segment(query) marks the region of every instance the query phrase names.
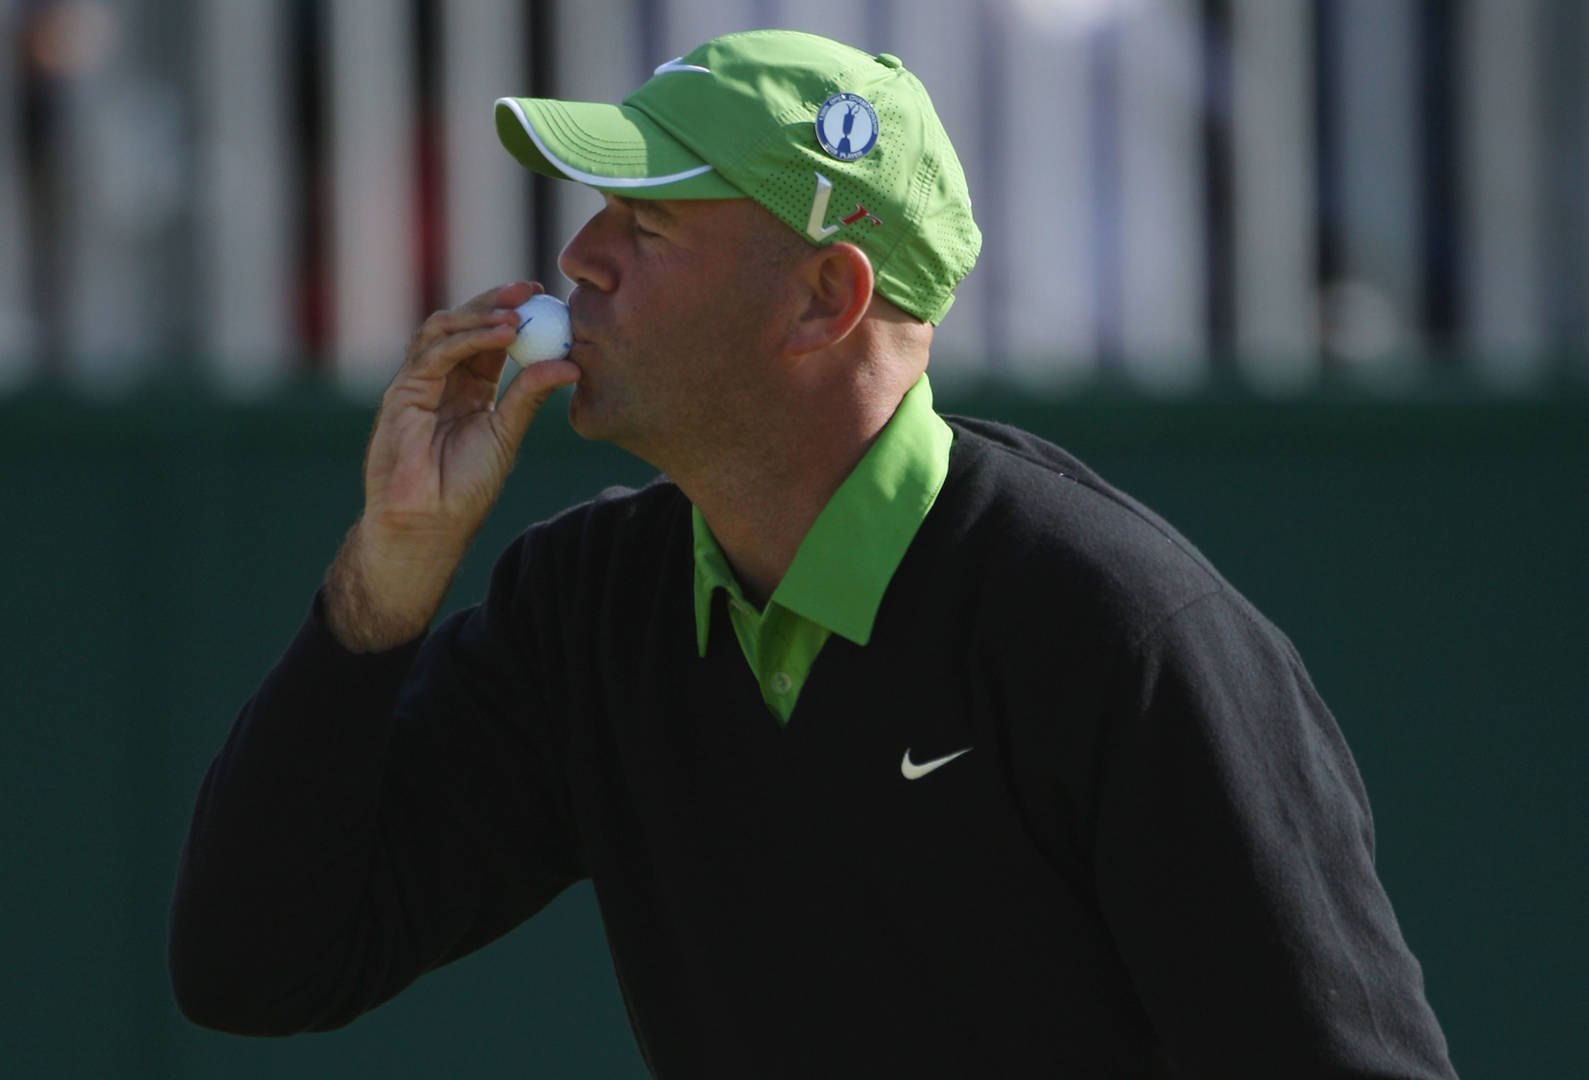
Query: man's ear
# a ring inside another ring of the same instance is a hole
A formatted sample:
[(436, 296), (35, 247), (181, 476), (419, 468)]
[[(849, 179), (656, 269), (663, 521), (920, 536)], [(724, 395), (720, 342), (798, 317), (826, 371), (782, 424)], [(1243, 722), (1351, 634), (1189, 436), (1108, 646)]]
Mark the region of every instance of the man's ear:
[(800, 276), (806, 290), (807, 308), (792, 328), (789, 341), (790, 351), (797, 355), (818, 351), (845, 339), (865, 315), (872, 299), (874, 277), (869, 258), (855, 245), (836, 241), (807, 255), (800, 267)]

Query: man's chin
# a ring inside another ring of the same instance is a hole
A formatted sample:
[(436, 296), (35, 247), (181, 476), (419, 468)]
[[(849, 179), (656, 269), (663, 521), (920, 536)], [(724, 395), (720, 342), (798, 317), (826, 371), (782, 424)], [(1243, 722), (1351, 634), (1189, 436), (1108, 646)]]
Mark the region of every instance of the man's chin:
[(649, 452), (658, 449), (655, 445), (640, 438), (641, 432), (635, 422), (635, 417), (614, 406), (612, 401), (604, 401), (591, 394), (582, 383), (577, 385), (568, 407), (568, 418), (571, 428), (586, 441), (606, 443), (646, 461), (659, 469), (663, 468)]
[(589, 441), (614, 442), (614, 426), (608, 410), (603, 408), (601, 400), (583, 380), (575, 385), (568, 404), (567, 415), (570, 426), (577, 434)]

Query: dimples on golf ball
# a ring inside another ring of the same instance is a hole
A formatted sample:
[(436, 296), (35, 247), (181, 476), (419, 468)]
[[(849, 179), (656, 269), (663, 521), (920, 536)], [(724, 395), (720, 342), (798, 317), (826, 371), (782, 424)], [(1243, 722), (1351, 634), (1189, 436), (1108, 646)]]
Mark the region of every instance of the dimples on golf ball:
[(522, 367), (538, 361), (561, 358), (567, 355), (572, 345), (569, 310), (563, 302), (548, 294), (537, 294), (515, 309), (519, 320), (516, 337), (507, 349), (508, 355)]

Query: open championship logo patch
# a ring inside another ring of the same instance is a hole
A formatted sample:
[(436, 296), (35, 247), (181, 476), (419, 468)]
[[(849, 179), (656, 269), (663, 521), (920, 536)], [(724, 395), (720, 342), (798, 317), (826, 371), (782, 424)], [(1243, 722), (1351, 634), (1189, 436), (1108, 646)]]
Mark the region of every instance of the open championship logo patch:
[(838, 93), (828, 98), (820, 107), (815, 122), (816, 133), (823, 150), (831, 156), (844, 161), (854, 161), (863, 157), (872, 150), (876, 143), (879, 131), (877, 113), (866, 99), (850, 93)]

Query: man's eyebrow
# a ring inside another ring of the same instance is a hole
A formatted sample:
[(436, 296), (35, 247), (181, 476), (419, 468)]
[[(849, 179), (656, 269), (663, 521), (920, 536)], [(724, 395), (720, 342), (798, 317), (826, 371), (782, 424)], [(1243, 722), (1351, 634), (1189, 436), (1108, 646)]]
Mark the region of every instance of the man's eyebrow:
[(636, 199), (622, 196), (615, 196), (618, 200), (632, 211), (637, 213), (643, 210), (655, 219), (667, 224), (672, 224), (676, 222), (675, 216), (665, 207), (655, 200)]

